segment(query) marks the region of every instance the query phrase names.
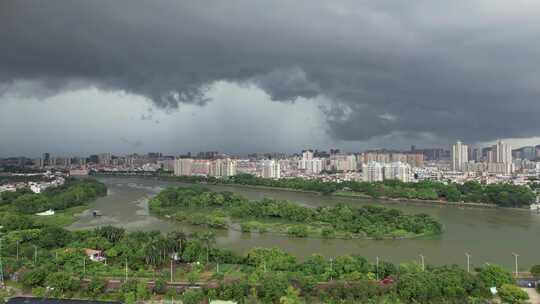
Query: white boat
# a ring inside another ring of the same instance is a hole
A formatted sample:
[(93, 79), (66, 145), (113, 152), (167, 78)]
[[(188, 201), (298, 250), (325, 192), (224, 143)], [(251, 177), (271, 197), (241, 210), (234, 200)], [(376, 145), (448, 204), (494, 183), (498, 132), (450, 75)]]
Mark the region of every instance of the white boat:
[(36, 215), (41, 216), (47, 216), (54, 215), (55, 213), (55, 211), (51, 209), (48, 210), (43, 212), (37, 213), (36, 214)]

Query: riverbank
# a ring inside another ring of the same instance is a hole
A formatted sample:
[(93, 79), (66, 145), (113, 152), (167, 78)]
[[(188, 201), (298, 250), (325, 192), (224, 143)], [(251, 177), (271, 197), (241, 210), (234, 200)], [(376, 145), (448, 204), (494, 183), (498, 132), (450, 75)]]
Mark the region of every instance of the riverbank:
[(369, 196), (363, 193), (358, 193), (350, 191), (339, 191), (332, 194), (331, 195), (338, 197), (356, 198), (363, 199), (369, 199), (388, 202), (391, 203), (415, 203), (433, 205), (439, 205), (457, 207), (462, 207), (485, 208), (491, 209), (496, 208), (505, 209), (526, 210), (530, 210), (525, 208), (520, 208), (500, 207), (496, 205), (483, 203), (452, 202), (441, 200), (427, 200), (404, 198), (376, 197)]
[[(444, 200), (436, 200), (405, 198), (395, 198), (383, 196), (375, 197), (364, 193), (345, 190), (339, 190), (327, 195), (354, 199), (366, 199), (388, 203), (403, 203), (418, 204), (438, 206), (461, 207), (471, 208), (492, 209), (514, 210), (525, 211), (530, 211), (530, 208), (520, 207), (502, 207), (494, 204), (471, 202), (451, 202)], [(213, 183), (201, 182), (193, 180), (189, 180), (181, 177), (158, 175), (143, 175), (131, 174), (125, 175), (107, 174), (98, 173), (94, 176), (113, 177), (138, 178), (143, 178), (167, 181), (172, 181), (187, 184), (189, 184), (225, 186), (251, 189), (272, 190), (305, 193), (323, 196), (326, 195), (318, 191), (314, 191), (290, 188), (258, 185), (252, 185), (233, 183)]]
[(77, 221), (78, 215), (89, 209), (89, 205), (88, 204), (82, 205), (61, 210), (55, 211), (54, 215), (43, 216), (33, 215), (32, 218), (33, 222), (39, 225), (54, 226), (58, 226), (65, 227), (70, 225)]

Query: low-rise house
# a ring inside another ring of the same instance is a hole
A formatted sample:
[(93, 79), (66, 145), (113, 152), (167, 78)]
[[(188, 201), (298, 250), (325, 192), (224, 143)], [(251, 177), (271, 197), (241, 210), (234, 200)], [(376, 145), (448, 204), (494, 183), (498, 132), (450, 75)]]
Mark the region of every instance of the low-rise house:
[(103, 252), (101, 250), (87, 249), (89, 248), (85, 249), (85, 253), (91, 261), (97, 262), (101, 262), (105, 261), (106, 258), (103, 256)]

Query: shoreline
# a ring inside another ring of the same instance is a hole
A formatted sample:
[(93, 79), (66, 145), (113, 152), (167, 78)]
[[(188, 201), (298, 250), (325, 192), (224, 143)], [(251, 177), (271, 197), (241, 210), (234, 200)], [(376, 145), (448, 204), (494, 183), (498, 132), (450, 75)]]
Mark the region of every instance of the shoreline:
[[(357, 200), (372, 200), (376, 202), (397, 204), (399, 203), (425, 205), (437, 206), (454, 207), (460, 208), (462, 207), (484, 209), (493, 209), (512, 210), (533, 212), (533, 210), (527, 208), (511, 207), (503, 207), (492, 204), (468, 202), (451, 202), (440, 200), (429, 200), (402, 198), (380, 197), (373, 197), (363, 193), (358, 192), (349, 191), (350, 194), (340, 194), (339, 191), (329, 194), (329, 196), (347, 198)], [(290, 188), (277, 187), (257, 185), (251, 185), (227, 183), (216, 183), (218, 184), (184, 181), (178, 180), (173, 176), (160, 176), (138, 175), (126, 175), (104, 174), (99, 173), (92, 175), (96, 177), (114, 177), (143, 178), (149, 179), (148, 178), (166, 181), (172, 181), (187, 184), (219, 186), (224, 186), (254, 189), (276, 190), (281, 191), (294, 192), (312, 194), (320, 196), (324, 196), (321, 192), (309, 190), (305, 190)]]

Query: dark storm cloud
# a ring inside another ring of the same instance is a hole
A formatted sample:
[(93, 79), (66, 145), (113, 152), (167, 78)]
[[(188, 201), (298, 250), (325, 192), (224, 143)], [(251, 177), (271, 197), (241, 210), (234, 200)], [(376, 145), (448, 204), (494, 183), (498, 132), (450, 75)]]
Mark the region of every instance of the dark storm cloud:
[(537, 121), (540, 110), (540, 6), (534, 1), (384, 1), (380, 0), (364, 1), (95, 1), (5, 1), (0, 2), (0, 93), (27, 82), (23, 94), (45, 95), (86, 86), (96, 86), (104, 90), (121, 90), (150, 98), (159, 108), (174, 109), (181, 103), (204, 105), (209, 102), (205, 93), (213, 82), (220, 80), (253, 84), (266, 91), (273, 100), (285, 101), (322, 96), (332, 102), (323, 108), (331, 135), (344, 140), (366, 140), (398, 133), (413, 137), (428, 133), (438, 138), (484, 141), (500, 137), (526, 137), (538, 135), (540, 127)]

